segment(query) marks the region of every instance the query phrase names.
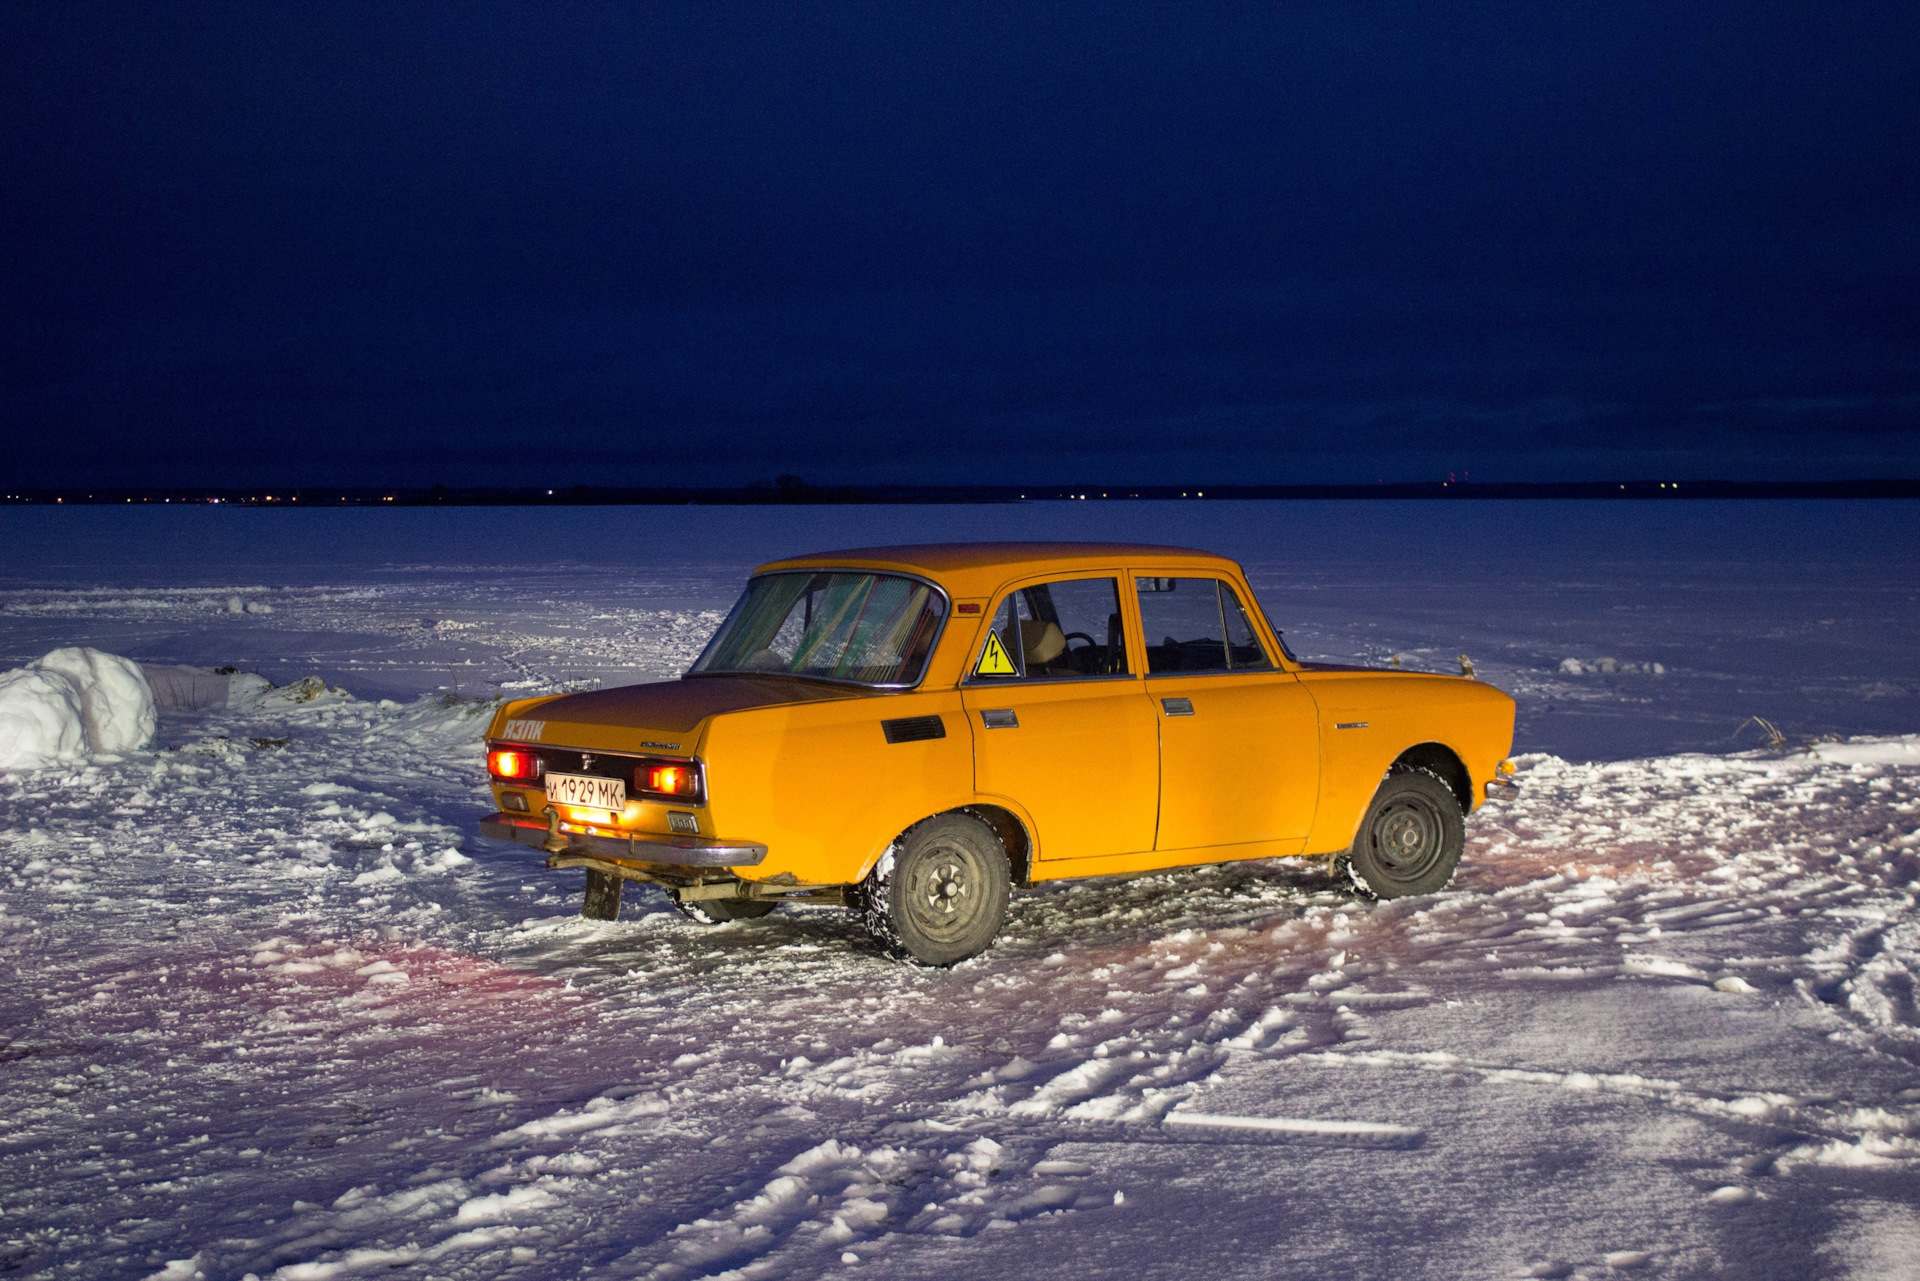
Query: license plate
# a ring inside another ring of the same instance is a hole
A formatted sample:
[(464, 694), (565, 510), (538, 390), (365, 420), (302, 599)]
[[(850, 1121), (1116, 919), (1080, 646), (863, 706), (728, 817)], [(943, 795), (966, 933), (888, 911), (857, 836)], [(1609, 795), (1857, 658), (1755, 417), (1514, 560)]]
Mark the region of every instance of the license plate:
[(626, 786), (623, 779), (550, 773), (543, 776), (544, 787), (549, 801), (560, 804), (611, 811), (622, 811), (626, 802)]

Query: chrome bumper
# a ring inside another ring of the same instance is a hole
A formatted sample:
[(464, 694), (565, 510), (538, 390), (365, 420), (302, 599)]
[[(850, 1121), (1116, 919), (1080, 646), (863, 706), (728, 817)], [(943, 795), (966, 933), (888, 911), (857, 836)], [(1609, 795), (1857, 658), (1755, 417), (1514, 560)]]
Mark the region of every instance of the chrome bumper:
[(1493, 801), (1505, 801), (1517, 799), (1520, 793), (1519, 784), (1510, 778), (1497, 778), (1486, 783), (1484, 790), (1486, 799)]
[[(729, 842), (664, 833), (638, 833), (617, 837), (561, 830), (557, 838), (565, 842), (564, 850), (551, 852), (655, 864), (694, 867), (737, 867), (758, 865), (768, 853), (766, 846), (749, 842)], [(479, 822), (481, 836), (548, 851), (549, 828), (545, 819), (496, 812)]]

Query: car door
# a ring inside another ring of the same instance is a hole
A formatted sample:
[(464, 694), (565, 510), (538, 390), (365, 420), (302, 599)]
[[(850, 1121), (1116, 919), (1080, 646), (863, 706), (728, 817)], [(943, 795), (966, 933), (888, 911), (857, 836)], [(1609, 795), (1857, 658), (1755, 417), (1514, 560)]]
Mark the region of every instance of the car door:
[(1124, 577), (1117, 573), (1060, 577), (1015, 587), (1000, 600), (962, 686), (962, 701), (973, 723), (976, 791), (1014, 801), (1033, 821), (1036, 859), (1050, 862), (1153, 850), (1160, 768), (1156, 721), (1128, 656), (1120, 595)]
[(1164, 577), (1136, 573), (1134, 586), (1147, 658), (1146, 694), (1160, 730), (1160, 802), (1155, 849), (1179, 850), (1245, 843), (1304, 839), (1311, 824), (1318, 791), (1319, 755), (1317, 705), (1296, 676), (1278, 667), (1252, 625), (1234, 584), (1215, 577)]

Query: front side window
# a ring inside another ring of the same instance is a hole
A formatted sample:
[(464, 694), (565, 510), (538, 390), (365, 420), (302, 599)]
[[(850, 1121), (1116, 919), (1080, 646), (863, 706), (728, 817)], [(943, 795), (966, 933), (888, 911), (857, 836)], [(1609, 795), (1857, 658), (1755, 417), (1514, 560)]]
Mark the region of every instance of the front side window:
[(1259, 642), (1232, 587), (1216, 579), (1140, 577), (1136, 583), (1150, 675), (1237, 670), (1272, 669), (1272, 664)]
[(796, 571), (755, 577), (688, 674), (750, 673), (795, 675), (878, 685), (910, 685), (919, 681), (947, 607), (944, 596), (924, 582), (899, 576), (855, 571)]
[(1118, 581), (1110, 577), (1057, 581), (1015, 590), (1002, 603), (974, 664), (973, 678), (986, 681), (1067, 679), (1129, 675), (1118, 595)]

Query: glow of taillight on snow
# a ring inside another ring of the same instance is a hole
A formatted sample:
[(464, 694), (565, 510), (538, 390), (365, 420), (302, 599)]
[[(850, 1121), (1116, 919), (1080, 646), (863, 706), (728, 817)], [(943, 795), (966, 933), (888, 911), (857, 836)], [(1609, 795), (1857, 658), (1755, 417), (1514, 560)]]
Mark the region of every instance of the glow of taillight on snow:
[(489, 770), (496, 777), (514, 779), (532, 779), (537, 772), (538, 764), (537, 759), (532, 753), (510, 750), (496, 750), (489, 753)]

